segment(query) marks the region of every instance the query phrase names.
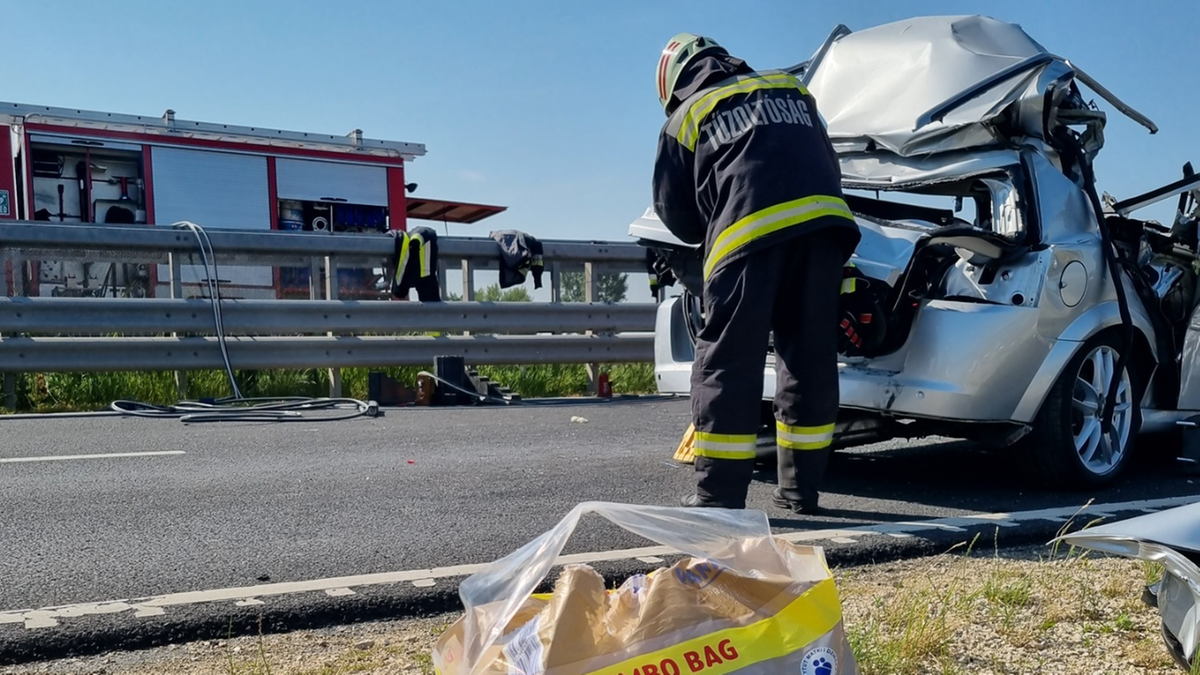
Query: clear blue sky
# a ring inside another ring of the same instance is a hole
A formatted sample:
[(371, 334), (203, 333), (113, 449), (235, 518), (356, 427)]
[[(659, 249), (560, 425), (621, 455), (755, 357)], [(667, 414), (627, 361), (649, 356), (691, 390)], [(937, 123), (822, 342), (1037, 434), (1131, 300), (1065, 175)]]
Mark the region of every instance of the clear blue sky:
[(623, 239), (629, 222), (646, 209), (656, 136), (664, 119), (651, 81), (660, 50), (669, 36), (684, 30), (711, 35), (756, 68), (784, 67), (808, 58), (837, 22), (859, 29), (915, 15), (979, 13), (1018, 23), (1049, 49), (1068, 57), (1161, 126), (1156, 137), (1118, 114), (1110, 114), (1106, 148), (1097, 164), (1101, 187), (1120, 198), (1174, 180), (1186, 159), (1200, 164), (1200, 55), (1195, 45), (1200, 2), (1103, 1), (913, 2), (655, 1), (651, 0), (455, 2), (260, 0), (186, 2), (127, 0), (2, 0), (4, 60), (0, 100), (156, 115), (170, 106), (180, 118), (343, 134), (357, 127), (370, 137), (426, 143), (429, 154), (409, 164), (409, 175), (424, 196), (503, 204), (510, 211), (474, 226), (451, 227), (451, 234), (484, 234), (496, 227), (521, 229), (544, 238)]

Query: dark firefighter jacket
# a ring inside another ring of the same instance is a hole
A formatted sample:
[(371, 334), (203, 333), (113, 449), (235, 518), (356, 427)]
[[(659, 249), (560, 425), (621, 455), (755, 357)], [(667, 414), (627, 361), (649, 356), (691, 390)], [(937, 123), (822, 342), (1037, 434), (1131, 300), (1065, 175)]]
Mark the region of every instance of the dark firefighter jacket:
[(407, 298), (410, 289), (415, 288), (418, 294), (419, 301), (441, 301), (440, 286), (438, 275), (438, 248), (436, 231), (426, 227), (418, 227), (409, 231), (399, 230), (388, 231), (394, 238), (394, 247), (391, 262), (394, 271), (393, 275), (392, 296), (399, 298)]
[(689, 244), (705, 243), (704, 277), (706, 281), (726, 263), (787, 238), (829, 227), (842, 235), (847, 259), (862, 237), (841, 192), (839, 163), (818, 114), (815, 100), (795, 76), (781, 71), (754, 72), (741, 60), (725, 55), (700, 57), (681, 74), (671, 100), (676, 104), (661, 132), (653, 178), (654, 207), (660, 219), (673, 234)]
[(542, 288), (542, 274), (544, 269), (543, 246), (541, 242), (531, 235), (516, 230), (493, 231), (489, 235), (498, 243), (500, 250), (500, 274), (499, 285), (501, 289), (524, 283), (527, 273), (532, 273), (535, 289)]

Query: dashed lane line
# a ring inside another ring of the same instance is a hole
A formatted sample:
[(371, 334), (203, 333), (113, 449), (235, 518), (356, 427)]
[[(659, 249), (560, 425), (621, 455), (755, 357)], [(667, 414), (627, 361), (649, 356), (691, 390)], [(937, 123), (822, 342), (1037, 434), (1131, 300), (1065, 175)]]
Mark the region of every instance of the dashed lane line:
[(174, 451), (133, 452), (127, 453), (106, 453), (71, 455), (60, 455), (27, 457), (9, 458), (0, 458), (0, 463), (16, 463), (94, 459), (123, 458), (161, 456), (184, 455), (185, 451)]
[[(355, 588), (404, 583), (420, 588), (432, 587), (441, 579), (470, 576), (484, 568), (486, 564), (464, 565), (330, 578), (168, 594), (129, 600), (74, 604), (30, 610), (0, 611), (0, 625), (22, 623), (28, 630), (57, 626), (57, 619), (132, 611), (135, 617), (160, 616), (169, 608), (206, 603), (231, 602), (240, 607), (263, 604), (262, 598), (303, 593), (322, 592), (331, 597), (353, 596)], [(905, 538), (926, 531), (959, 532), (983, 525), (1016, 527), (1025, 522), (1043, 520), (1057, 523), (1079, 518), (1088, 522), (1098, 517), (1133, 511), (1153, 512), (1196, 502), (1197, 496), (1167, 498), (1004, 513), (982, 514), (830, 529), (795, 532), (778, 535), (781, 539), (794, 543), (829, 542), (855, 544), (863, 536), (878, 535)], [(662, 546), (594, 552), (561, 556), (555, 561), (559, 565), (638, 560), (643, 562), (662, 561), (662, 556), (677, 555), (677, 550)]]

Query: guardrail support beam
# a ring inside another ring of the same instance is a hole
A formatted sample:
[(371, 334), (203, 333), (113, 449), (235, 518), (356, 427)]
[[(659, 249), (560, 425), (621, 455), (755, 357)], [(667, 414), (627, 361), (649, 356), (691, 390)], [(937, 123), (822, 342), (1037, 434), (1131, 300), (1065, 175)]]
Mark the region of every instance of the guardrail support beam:
[[(179, 259), (179, 252), (171, 251), (168, 255), (168, 270), (170, 278), (170, 299), (183, 299), (182, 284), (182, 265)], [(174, 372), (177, 395), (180, 401), (188, 399), (188, 375), (186, 371), (178, 370)], [(178, 333), (172, 332), (171, 337), (178, 337)]]
[(3, 387), (5, 406), (9, 411), (16, 411), (15, 374), (7, 372), (3, 376)]
[[(327, 300), (338, 300), (338, 278), (336, 260), (333, 256), (325, 256), (325, 263), (326, 276), (325, 281), (325, 292)], [(343, 393), (341, 368), (328, 368), (329, 380), (329, 397), (334, 398), (341, 398)], [(331, 337), (335, 335), (331, 332), (327, 334)]]
[[(598, 280), (594, 263), (586, 262), (584, 268), (584, 278), (585, 302), (589, 304), (595, 303), (598, 295)], [(590, 362), (585, 365), (587, 377), (587, 394), (594, 396), (598, 394), (598, 381), (600, 365), (595, 362)], [(588, 330), (587, 335), (594, 335), (593, 331)]]
[(562, 302), (561, 287), (561, 269), (558, 262), (552, 262), (550, 266), (550, 302)]
[(13, 297), (22, 297), (26, 295), (25, 286), (25, 264), (19, 255), (14, 255), (12, 259), (13, 281)]

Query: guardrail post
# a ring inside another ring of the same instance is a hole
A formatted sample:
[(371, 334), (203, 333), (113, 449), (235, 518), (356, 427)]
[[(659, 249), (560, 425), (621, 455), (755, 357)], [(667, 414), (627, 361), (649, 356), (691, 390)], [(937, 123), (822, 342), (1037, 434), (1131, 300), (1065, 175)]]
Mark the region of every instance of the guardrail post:
[(5, 406), (9, 411), (16, 411), (15, 374), (6, 371), (3, 375), (3, 386)]
[(8, 265), (9, 267), (8, 252), (4, 248), (0, 248), (0, 290), (6, 297), (9, 293), (8, 278)]
[[(336, 260), (333, 256), (325, 256), (325, 292), (327, 300), (337, 300), (339, 293)], [(328, 368), (330, 380), (330, 398), (342, 398), (342, 385), (341, 368)], [(328, 336), (333, 336), (334, 332), (328, 332)]]
[(439, 297), (445, 298), (448, 292), (447, 279), (447, 266), (445, 261), (439, 259), (438, 264)]
[[(585, 302), (589, 304), (596, 302), (598, 294), (598, 280), (594, 264), (588, 261), (584, 266), (584, 280)], [(588, 394), (593, 396), (598, 394), (599, 363), (590, 362), (585, 365), (588, 380), (587, 387)], [(589, 330), (586, 335), (594, 335), (593, 331)]]
[[(182, 286), (182, 266), (179, 259), (180, 255), (177, 251), (168, 251), (168, 268), (170, 280), (170, 299), (182, 299), (183, 295)], [(186, 371), (178, 370), (174, 373), (178, 400), (186, 400), (188, 396), (188, 375)], [(172, 332), (171, 337), (178, 337), (178, 333)]]
[(320, 300), (320, 284), (319, 280), (320, 272), (320, 263), (317, 257), (311, 257), (309, 267), (309, 291), (310, 300)]
[(561, 270), (558, 262), (552, 262), (550, 266), (550, 283), (551, 302), (562, 302), (561, 291)]
[[(12, 411), (16, 411), (15, 375), (6, 371), (3, 375), (3, 388), (5, 404), (6, 408)], [(8, 272), (9, 258), (7, 250), (0, 248), (0, 289), (4, 295), (8, 296)]]
[[(461, 260), (461, 266), (463, 290), (462, 300), (466, 301), (474, 301), (475, 297), (474, 266), (469, 258), (465, 258)], [(471, 336), (471, 331), (464, 331), (463, 336)]]
[(18, 253), (13, 256), (12, 262), (13, 276), (13, 297), (21, 297), (25, 296), (25, 265)]
[(475, 297), (474, 268), (470, 259), (464, 258), (461, 262), (461, 270), (463, 278), (463, 292), (462, 297), (464, 301), (473, 301)]

